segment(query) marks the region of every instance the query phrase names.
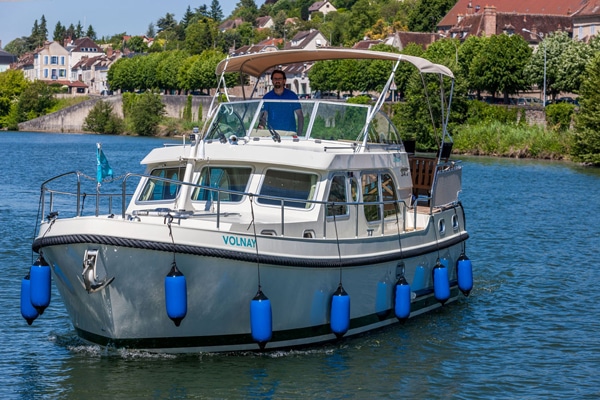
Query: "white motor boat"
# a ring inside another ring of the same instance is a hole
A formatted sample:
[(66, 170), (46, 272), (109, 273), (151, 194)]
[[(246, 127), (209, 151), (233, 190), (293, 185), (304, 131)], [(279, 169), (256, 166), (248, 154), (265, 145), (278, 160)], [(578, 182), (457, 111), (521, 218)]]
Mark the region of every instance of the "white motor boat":
[[(36, 316), (27, 314), (28, 306), (41, 313), (45, 300), (32, 299), (50, 283), (38, 277), (50, 270), (77, 334), (86, 341), (100, 345), (168, 353), (213, 352), (284, 349), (331, 342), (381, 328), (451, 303), (472, 288), (471, 263), (465, 255), (466, 231), (464, 210), (459, 198), (461, 190), (461, 164), (440, 153), (435, 158), (418, 157), (405, 151), (400, 134), (380, 108), (399, 63), (410, 62), (423, 74), (433, 74), (453, 82), (451, 70), (420, 58), (384, 52), (332, 49), (320, 49), (253, 54), (226, 59), (218, 65), (217, 74), (238, 72), (258, 77), (280, 64), (348, 58), (389, 60), (391, 77), (379, 100), (369, 105), (324, 100), (272, 101), (257, 99), (213, 103), (207, 125), (184, 144), (153, 149), (142, 161), (146, 173), (123, 175), (121, 193), (96, 193), (96, 206), (89, 215), (82, 211), (81, 172), (67, 173), (46, 181), (41, 188), (43, 220), (32, 248), (41, 255), (31, 270), (22, 300), (22, 311), (30, 323)], [(277, 129), (261, 120), (262, 111), (273, 105), (300, 108), (305, 121), (300, 131)], [(450, 99), (443, 96), (442, 144), (451, 141), (445, 127)], [(63, 181), (70, 179), (78, 184), (67, 202)]]

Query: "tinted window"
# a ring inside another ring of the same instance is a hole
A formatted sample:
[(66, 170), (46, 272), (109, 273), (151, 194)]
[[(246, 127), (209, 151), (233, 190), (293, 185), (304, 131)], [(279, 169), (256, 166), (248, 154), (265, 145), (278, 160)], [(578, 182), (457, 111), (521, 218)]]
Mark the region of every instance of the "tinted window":
[[(317, 175), (296, 172), (273, 170), (268, 170), (265, 175), (259, 194), (263, 196), (271, 196), (279, 198), (303, 200), (313, 200), (317, 179)], [(310, 203), (303, 202), (285, 201), (285, 206), (291, 207), (306, 208), (310, 207)], [(281, 205), (281, 200), (258, 197), (257, 203), (266, 204)]]
[[(196, 184), (216, 189), (220, 189), (224, 191), (220, 191), (201, 188), (196, 188), (192, 194), (192, 200), (204, 201), (211, 200), (215, 200), (237, 202), (242, 200), (243, 195), (241, 193), (245, 192), (247, 187), (251, 172), (251, 168), (227, 167), (218, 167), (207, 167), (203, 168), (199, 180)], [(232, 192), (241, 192), (239, 193), (230, 193)]]
[[(176, 198), (181, 185), (175, 182), (164, 181), (150, 178), (147, 182), (139, 198), (140, 201), (153, 201), (170, 200)], [(159, 178), (163, 178), (173, 180), (178, 180), (183, 172), (183, 169), (175, 167), (177, 168), (166, 168), (156, 169), (152, 171), (151, 175)]]

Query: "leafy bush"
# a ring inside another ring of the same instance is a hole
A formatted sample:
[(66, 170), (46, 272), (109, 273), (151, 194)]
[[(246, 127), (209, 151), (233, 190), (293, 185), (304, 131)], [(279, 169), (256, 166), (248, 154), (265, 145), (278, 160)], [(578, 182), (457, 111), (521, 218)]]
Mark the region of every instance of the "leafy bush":
[(137, 96), (131, 107), (131, 114), (128, 118), (130, 122), (132, 131), (138, 135), (147, 136), (154, 136), (157, 132), (158, 126), (162, 119), (165, 112), (165, 106), (162, 102), (160, 95), (147, 92)]
[(84, 130), (98, 133), (117, 134), (123, 133), (124, 129), (124, 121), (113, 112), (113, 106), (109, 103), (101, 100), (96, 103), (85, 119), (83, 127)]
[(562, 132), (567, 131), (570, 127), (574, 112), (575, 107), (573, 104), (565, 103), (558, 103), (546, 106), (546, 120), (548, 128)]
[(468, 102), (467, 117), (467, 123), (472, 125), (481, 123), (494, 121), (505, 124), (515, 124), (517, 121), (518, 113), (518, 109), (495, 105), (488, 104), (482, 101), (474, 100)]
[(585, 73), (586, 77), (581, 85), (579, 98), (580, 110), (576, 118), (576, 130), (572, 154), (575, 161), (600, 166), (600, 54), (596, 54), (587, 66)]
[(184, 108), (183, 113), (182, 119), (188, 122), (192, 120), (192, 95), (188, 95), (186, 100), (186, 104)]

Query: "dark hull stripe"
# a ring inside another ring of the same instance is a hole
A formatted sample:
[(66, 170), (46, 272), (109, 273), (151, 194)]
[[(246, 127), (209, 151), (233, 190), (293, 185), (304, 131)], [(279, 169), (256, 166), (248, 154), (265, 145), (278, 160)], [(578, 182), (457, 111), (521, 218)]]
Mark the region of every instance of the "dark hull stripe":
[(107, 245), (146, 250), (162, 251), (171, 253), (186, 254), (227, 259), (246, 262), (258, 262), (265, 264), (298, 267), (324, 268), (339, 267), (351, 267), (376, 264), (419, 256), (447, 248), (467, 240), (468, 234), (455, 237), (441, 245), (434, 243), (411, 250), (377, 256), (361, 257), (342, 257), (342, 260), (331, 260), (278, 256), (248, 253), (236, 251), (199, 246), (176, 244), (111, 236), (81, 234), (83, 235), (67, 235), (39, 238), (34, 241), (32, 248), (34, 252), (38, 252), (45, 247), (78, 244)]

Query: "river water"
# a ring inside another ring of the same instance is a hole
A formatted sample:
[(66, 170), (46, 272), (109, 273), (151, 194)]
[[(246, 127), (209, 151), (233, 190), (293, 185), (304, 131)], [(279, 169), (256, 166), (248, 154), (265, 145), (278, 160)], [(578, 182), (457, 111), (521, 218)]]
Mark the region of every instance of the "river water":
[(62, 172), (77, 170), (95, 176), (95, 142), (100, 142), (117, 177), (127, 171), (142, 172), (139, 161), (151, 148), (162, 145), (166, 139), (16, 132), (0, 132), (0, 157), (3, 177), (0, 199), (0, 370), (0, 399), (229, 399), (233, 398), (290, 399), (312, 398), (327, 399), (431, 399), (600, 398), (600, 264), (598, 258), (600, 247), (600, 171), (564, 163), (483, 158), (464, 158), (462, 201), (467, 213), (467, 227), (471, 235), (466, 252), (473, 262), (475, 287), (470, 296), (432, 313), (363, 337), (309, 350), (261, 354), (195, 355), (191, 356), (153, 355), (104, 349), (84, 344), (77, 339), (55, 287), (50, 307), (30, 326), (21, 318), (19, 306), (20, 283), (32, 262), (31, 244), (35, 228), (40, 182)]

